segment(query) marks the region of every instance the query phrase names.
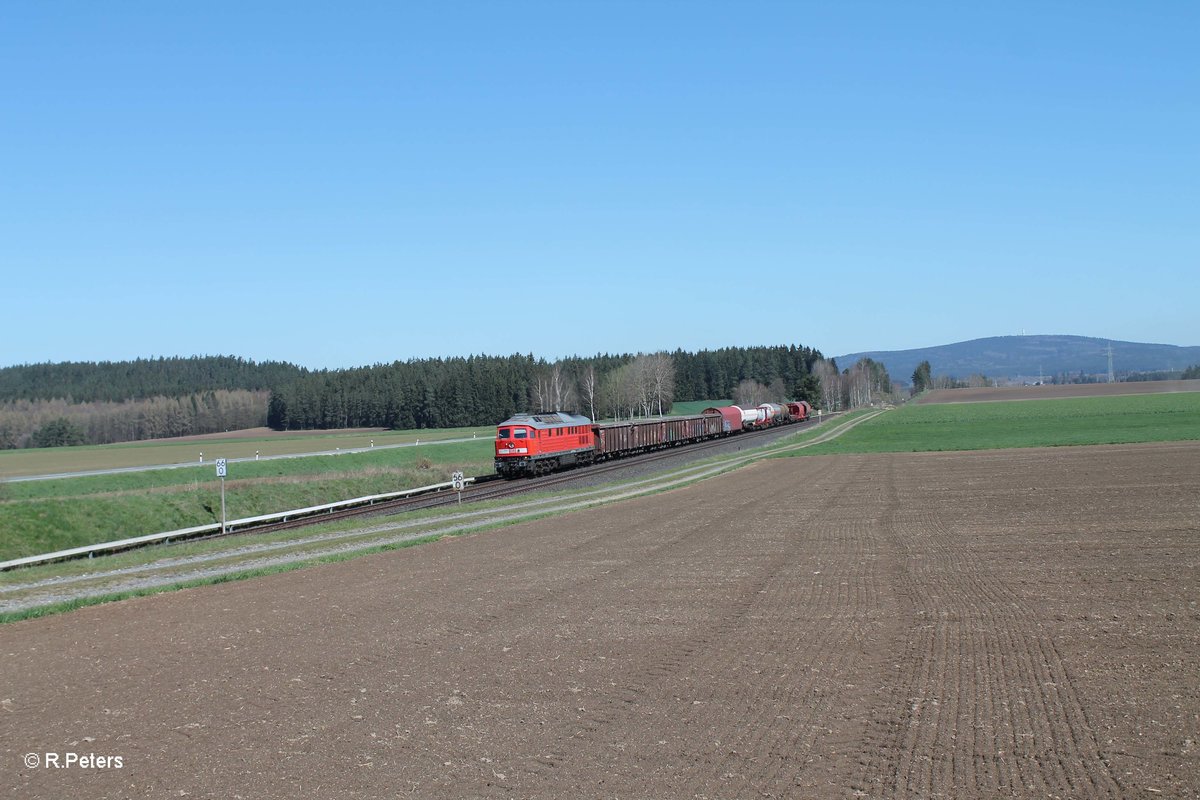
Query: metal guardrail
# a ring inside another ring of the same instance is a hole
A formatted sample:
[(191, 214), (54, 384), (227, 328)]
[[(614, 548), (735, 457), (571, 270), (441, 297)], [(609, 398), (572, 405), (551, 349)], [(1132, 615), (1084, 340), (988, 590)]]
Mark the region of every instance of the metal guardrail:
[[(82, 547), (73, 548), (0, 562), (0, 572), (16, 568), (79, 558), (91, 558), (99, 554), (113, 553), (153, 544), (196, 538), (221, 532), (221, 523), (206, 525), (134, 537)], [(299, 509), (227, 521), (224, 528), (227, 533), (261, 524), (317, 515), (351, 507), (372, 505), (377, 502), (415, 495), (453, 489), (453, 482), (446, 482), (390, 493), (372, 495)], [(464, 483), (474, 483), (475, 477), (464, 478)]]

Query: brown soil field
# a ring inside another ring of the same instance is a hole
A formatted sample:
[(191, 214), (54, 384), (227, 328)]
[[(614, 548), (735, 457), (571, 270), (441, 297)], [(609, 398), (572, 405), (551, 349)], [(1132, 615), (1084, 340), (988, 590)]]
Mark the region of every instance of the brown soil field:
[[(1200, 779), (1200, 442), (1174, 444), (779, 459), (661, 495), (329, 566), (83, 609), (69, 614), (0, 626), (1, 787), (18, 797), (239, 797), (1024, 798), (1195, 797)], [(45, 753), (121, 756), (120, 769), (46, 768)]]
[(1095, 384), (1082, 384), (946, 389), (933, 390), (917, 400), (917, 404), (1003, 401), (1015, 400), (1071, 398), (1182, 392), (1200, 392), (1200, 380), (1179, 380), (1175, 381), (1153, 381)]

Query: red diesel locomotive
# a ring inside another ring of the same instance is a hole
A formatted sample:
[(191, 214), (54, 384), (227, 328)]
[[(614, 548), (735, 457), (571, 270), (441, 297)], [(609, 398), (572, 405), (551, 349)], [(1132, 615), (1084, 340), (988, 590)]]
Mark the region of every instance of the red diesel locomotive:
[(515, 477), (525, 475), (537, 475), (567, 467), (590, 464), (595, 461), (595, 442), (594, 425), (588, 418), (559, 412), (532, 415), (517, 414), (499, 425), (495, 447), (495, 469), (502, 477)]

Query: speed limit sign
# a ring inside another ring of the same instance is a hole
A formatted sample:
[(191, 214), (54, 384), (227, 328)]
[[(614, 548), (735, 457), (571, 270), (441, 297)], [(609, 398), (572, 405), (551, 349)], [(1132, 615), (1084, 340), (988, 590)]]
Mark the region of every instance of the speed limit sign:
[(223, 478), (227, 476), (227, 459), (223, 458), (219, 458), (215, 460), (216, 468), (216, 476)]
[(462, 491), (465, 485), (464, 474), (460, 471), (452, 472), (452, 480), (453, 488), (457, 491)]

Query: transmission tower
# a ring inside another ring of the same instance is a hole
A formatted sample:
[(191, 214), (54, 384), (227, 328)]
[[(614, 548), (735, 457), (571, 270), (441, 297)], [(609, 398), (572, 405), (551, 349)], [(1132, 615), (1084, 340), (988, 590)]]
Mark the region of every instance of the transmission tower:
[(1115, 378), (1113, 364), (1113, 355), (1112, 346), (1110, 342), (1107, 351), (1108, 365), (1107, 378), (1107, 382), (1111, 383), (1115, 382)]

